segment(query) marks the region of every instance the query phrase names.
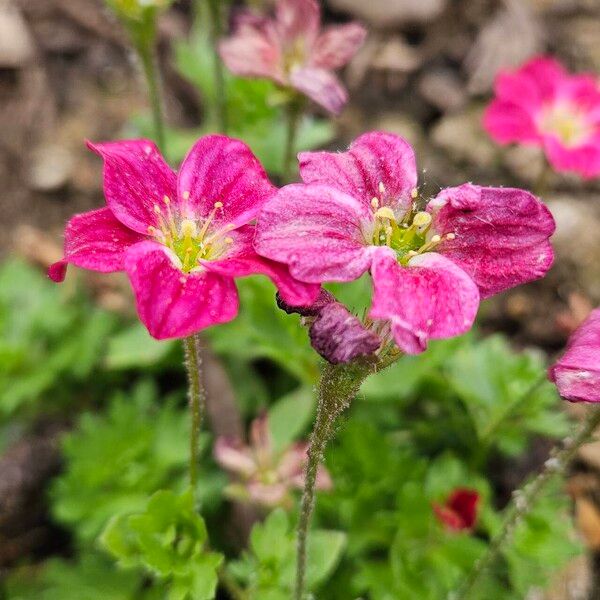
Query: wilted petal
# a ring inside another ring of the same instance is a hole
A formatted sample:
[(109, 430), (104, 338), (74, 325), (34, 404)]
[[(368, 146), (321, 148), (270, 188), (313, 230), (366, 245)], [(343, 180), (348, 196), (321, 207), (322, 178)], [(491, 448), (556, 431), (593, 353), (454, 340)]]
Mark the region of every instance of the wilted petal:
[(305, 66), (293, 70), (290, 74), (290, 82), (293, 87), (307, 96), (316, 103), (335, 115), (339, 115), (346, 104), (348, 100), (348, 93), (336, 75), (331, 71), (321, 68)]
[(49, 274), (54, 281), (62, 281), (64, 277), (64, 270), (69, 262), (79, 267), (101, 272), (112, 272), (122, 270), (125, 251), (132, 245), (144, 239), (144, 237), (129, 229), (116, 219), (109, 208), (100, 209), (76, 215), (70, 219), (65, 230), (64, 259), (50, 267)]
[(244, 12), (239, 15), (234, 25), (234, 32), (232, 36), (221, 41), (219, 45), (219, 52), (222, 59), (228, 69), (239, 76), (248, 77), (261, 77), (273, 79), (280, 84), (284, 84), (284, 75), (281, 68), (282, 56), (281, 41), (274, 23), (271, 19), (260, 17)]
[(381, 341), (377, 335), (365, 327), (358, 317), (349, 312), (345, 306), (337, 301), (323, 307), (317, 316), (309, 331), (312, 346), (320, 355), (332, 364), (347, 363), (361, 356), (367, 356), (372, 354), (381, 346)]
[(148, 139), (122, 141), (101, 143), (88, 143), (88, 147), (104, 159), (104, 191), (108, 206), (116, 218), (129, 228), (139, 233), (147, 234), (149, 226), (158, 226), (155, 206), (163, 206), (163, 198), (166, 196), (173, 200), (176, 193), (176, 176), (164, 160), (155, 144)]
[(282, 188), (264, 207), (259, 217), (254, 245), (259, 254), (268, 258), (288, 265), (291, 273), (296, 279), (311, 283), (319, 283), (325, 281), (349, 281), (357, 278), (369, 268), (371, 260), (371, 251), (367, 245), (365, 233), (372, 226), (373, 214), (363, 203), (340, 191), (328, 186), (294, 184)]
[(409, 354), (416, 354), (426, 350), (428, 339), (443, 339), (462, 334), (471, 328), (479, 305), (479, 293), (475, 282), (459, 267), (443, 256), (432, 252), (417, 256), (410, 260), (408, 268), (401, 266), (392, 258), (379, 253), (373, 261), (372, 273), (374, 292), (370, 316), (376, 319), (386, 319), (390, 321), (393, 336), (400, 349)]
[(194, 145), (182, 163), (177, 179), (178, 196), (182, 212), (192, 217), (206, 218), (214, 209), (216, 202), (221, 202), (223, 206), (216, 211), (211, 228), (211, 232), (229, 224), (237, 227), (246, 224), (256, 217), (261, 207), (275, 191), (262, 166), (246, 144), (238, 140), (219, 135), (210, 135), (202, 138)]
[(203, 271), (184, 273), (176, 265), (177, 258), (163, 246), (151, 241), (145, 241), (132, 246), (126, 253), (124, 265), (133, 286), (139, 317), (154, 338), (160, 339), (185, 337), (197, 332), (206, 327), (232, 320), (238, 313), (238, 296), (233, 280), (214, 273)]
[(243, 445), (237, 440), (224, 437), (218, 437), (215, 443), (213, 451), (216, 462), (222, 467), (227, 470), (240, 475), (244, 478), (249, 478), (257, 472), (257, 466), (253, 458), (251, 450)]
[(261, 274), (270, 278), (277, 287), (281, 296), (285, 301), (297, 306), (306, 306), (312, 304), (319, 293), (319, 285), (303, 283), (292, 277), (287, 266), (281, 263), (275, 262), (257, 254), (253, 248), (254, 226), (248, 225), (231, 232), (229, 235), (233, 242), (230, 249), (225, 256), (217, 260), (199, 262), (208, 270), (226, 276), (234, 278), (254, 274)]
[(315, 302), (307, 306), (300, 306), (288, 304), (280, 295), (279, 292), (276, 296), (276, 301), (279, 308), (288, 314), (298, 314), (302, 316), (309, 316), (314, 317), (318, 315), (322, 308), (331, 303), (337, 301), (331, 293), (321, 288)]
[(343, 25), (329, 27), (323, 31), (316, 41), (312, 51), (311, 63), (318, 67), (329, 69), (336, 69), (342, 67), (348, 63), (363, 43), (367, 34), (366, 28), (356, 23), (350, 23)]
[(600, 402), (600, 309), (595, 309), (587, 319), (573, 334), (570, 339), (564, 354), (549, 370), (550, 379), (555, 382), (562, 397), (571, 401)]
[(387, 206), (402, 213), (412, 205), (411, 193), (417, 184), (416, 160), (413, 149), (407, 141), (397, 135), (381, 132), (370, 132), (359, 137), (351, 145), (347, 152), (342, 153), (322, 152), (304, 152), (299, 155), (301, 177), (305, 183), (327, 184), (345, 192), (364, 203), (368, 210), (372, 209), (371, 200), (377, 198), (380, 206)]
[(549, 239), (555, 228), (554, 219), (546, 206), (530, 193), (523, 190), (507, 188), (489, 188), (466, 184), (458, 187), (445, 189), (427, 207), (433, 214), (433, 228), (441, 235), (453, 233), (456, 238), (444, 240), (437, 250), (459, 265), (476, 281), (483, 298), (544, 276), (553, 263), (553, 252)]

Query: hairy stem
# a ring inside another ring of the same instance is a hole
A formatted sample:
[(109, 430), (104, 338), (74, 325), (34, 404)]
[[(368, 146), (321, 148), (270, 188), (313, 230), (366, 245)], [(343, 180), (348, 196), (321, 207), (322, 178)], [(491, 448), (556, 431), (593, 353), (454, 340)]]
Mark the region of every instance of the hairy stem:
[(287, 126), (283, 168), (282, 172), (284, 183), (292, 182), (293, 176), (295, 153), (297, 142), (297, 136), (303, 109), (303, 103), (297, 98), (292, 98), (286, 107), (287, 119)]
[(581, 446), (588, 441), (595, 430), (600, 424), (600, 408), (589, 409), (587, 417), (574, 437), (563, 440), (562, 447), (556, 447), (551, 453), (542, 470), (535, 479), (513, 494), (513, 500), (500, 529), (491, 541), (485, 553), (477, 562), (460, 587), (449, 597), (453, 600), (465, 600), (473, 590), (479, 579), (496, 558), (503, 546), (510, 538), (516, 526), (524, 516), (528, 514), (551, 479), (558, 474), (562, 474)]
[(318, 468), (322, 460), (327, 443), (332, 436), (337, 419), (348, 406), (367, 376), (375, 370), (373, 365), (365, 362), (342, 365), (335, 365), (327, 364), (323, 370), (319, 386), (317, 413), (314, 428), (311, 436), (305, 473), (305, 479), (297, 535), (297, 562), (295, 591), (294, 596), (295, 600), (304, 600), (304, 595), (306, 572), (308, 531), (315, 503), (315, 490)]
[(164, 154), (166, 150), (165, 132), (162, 107), (160, 77), (156, 59), (153, 40), (144, 40), (136, 44), (147, 83), (149, 99), (151, 108), (156, 143)]
[(194, 495), (196, 490), (199, 456), (199, 436), (201, 429), (205, 411), (206, 399), (201, 377), (201, 372), (202, 362), (200, 352), (200, 339), (198, 334), (184, 338), (183, 342), (185, 354), (185, 362), (188, 379), (188, 394), (191, 417), (190, 450), (190, 461), (189, 468), (190, 484)]
[(216, 97), (218, 126), (221, 133), (226, 134), (228, 127), (224, 68), (218, 50), (218, 46), (222, 33), (222, 19), (221, 8), (222, 0), (208, 0), (208, 6), (210, 17), (210, 37), (213, 54), (214, 64), (215, 86)]

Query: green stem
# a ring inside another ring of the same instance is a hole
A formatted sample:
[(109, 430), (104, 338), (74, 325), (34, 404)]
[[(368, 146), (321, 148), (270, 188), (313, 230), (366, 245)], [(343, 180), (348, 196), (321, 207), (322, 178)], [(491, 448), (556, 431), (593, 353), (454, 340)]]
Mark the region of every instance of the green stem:
[(524, 516), (528, 514), (549, 481), (557, 474), (562, 474), (581, 446), (586, 443), (600, 424), (600, 408), (590, 409), (585, 420), (574, 437), (563, 440), (562, 448), (557, 446), (551, 453), (542, 470), (535, 479), (513, 494), (514, 499), (497, 534), (493, 537), (485, 553), (477, 562), (460, 587), (449, 597), (453, 600), (466, 600), (482, 575), (493, 562), (504, 544), (511, 536), (515, 528)]
[(218, 571), (218, 577), (220, 583), (232, 600), (248, 600), (248, 595), (245, 590), (240, 587), (227, 571), (223, 565)]
[(166, 152), (165, 130), (163, 117), (161, 95), (160, 77), (154, 50), (154, 43), (148, 39), (140, 42), (136, 45), (138, 51), (147, 83), (156, 141), (163, 154)]
[(315, 490), (318, 468), (322, 460), (326, 446), (333, 433), (337, 419), (349, 405), (367, 376), (375, 370), (373, 364), (365, 361), (341, 365), (335, 365), (327, 364), (323, 370), (319, 386), (317, 413), (314, 428), (311, 436), (305, 473), (305, 479), (297, 535), (297, 562), (295, 591), (294, 596), (295, 600), (303, 600), (305, 587), (308, 531), (315, 503)]
[(210, 40), (213, 53), (216, 97), (218, 125), (221, 133), (226, 134), (228, 127), (225, 80), (223, 65), (218, 50), (218, 46), (222, 33), (222, 25), (221, 4), (222, 0), (208, 0), (208, 8), (210, 16)]
[(292, 98), (286, 106), (287, 120), (286, 142), (285, 145), (283, 169), (282, 173), (284, 182), (289, 184), (293, 179), (294, 163), (297, 141), (297, 137), (300, 121), (302, 115), (303, 105), (297, 98)]
[(185, 355), (185, 362), (188, 379), (188, 394), (191, 417), (190, 450), (190, 461), (189, 468), (190, 484), (194, 495), (196, 489), (199, 458), (199, 436), (201, 429), (205, 411), (206, 401), (204, 389), (202, 385), (201, 374), (202, 362), (200, 352), (200, 339), (198, 334), (183, 339)]

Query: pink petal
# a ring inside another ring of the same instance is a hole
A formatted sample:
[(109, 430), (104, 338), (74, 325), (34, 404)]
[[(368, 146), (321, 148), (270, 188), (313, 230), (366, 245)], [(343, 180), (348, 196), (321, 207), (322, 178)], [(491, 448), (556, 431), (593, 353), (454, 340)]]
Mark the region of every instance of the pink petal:
[(427, 253), (410, 259), (409, 267), (403, 267), (391, 257), (380, 253), (374, 258), (372, 270), (374, 293), (370, 314), (372, 318), (390, 320), (394, 338), (400, 349), (409, 354), (416, 354), (426, 350), (428, 339), (443, 339), (462, 334), (471, 328), (479, 305), (479, 293), (476, 285), (462, 269), (446, 258), (436, 253)]
[(307, 96), (316, 103), (328, 111), (335, 115), (340, 114), (348, 100), (348, 95), (346, 90), (342, 84), (333, 72), (325, 69), (307, 66), (294, 69), (290, 74), (290, 82), (293, 87)]
[(147, 139), (92, 144), (88, 141), (88, 147), (104, 159), (104, 191), (108, 206), (119, 221), (129, 228), (139, 233), (147, 234), (149, 226), (157, 226), (157, 216), (154, 210), (155, 205), (163, 206), (163, 197), (168, 196), (172, 201), (176, 193), (176, 178), (174, 173), (166, 163), (155, 144)]
[(531, 114), (537, 113), (540, 109), (544, 100), (540, 89), (536, 81), (530, 75), (525, 75), (520, 71), (502, 72), (497, 75), (494, 84), (494, 90), (496, 97), (501, 103), (512, 104)]
[(366, 241), (372, 227), (372, 213), (364, 204), (348, 195), (329, 186), (294, 184), (282, 188), (263, 208), (256, 227), (255, 248), (259, 254), (275, 261), (287, 264), (293, 277), (307, 283), (320, 283), (324, 281), (349, 281), (357, 278), (370, 268), (371, 252)]
[(311, 62), (314, 66), (321, 67), (325, 69), (336, 69), (344, 66), (349, 62), (363, 43), (367, 34), (366, 28), (356, 22), (343, 25), (329, 27), (322, 32), (317, 39), (312, 52)]
[(270, 182), (263, 167), (245, 143), (222, 135), (210, 135), (202, 138), (193, 146), (184, 160), (179, 171), (177, 184), (179, 201), (184, 214), (200, 218), (207, 217), (214, 209), (215, 202), (221, 202), (224, 206), (217, 211), (211, 229), (215, 230), (222, 226), (232, 224), (236, 227), (247, 223), (256, 217), (261, 207), (276, 189)]
[(253, 244), (255, 229), (251, 224), (240, 228), (229, 233), (229, 237), (234, 240), (231, 248), (224, 257), (219, 260), (207, 261), (199, 261), (208, 270), (232, 278), (256, 274), (262, 274), (270, 278), (277, 287), (283, 300), (293, 306), (310, 306), (318, 296), (320, 288), (319, 284), (309, 284), (298, 281), (290, 274), (289, 269), (286, 265), (275, 262), (257, 254), (254, 249)]
[(484, 128), (495, 141), (501, 144), (505, 144), (510, 142), (533, 143), (540, 143), (540, 133), (535, 122), (533, 114), (511, 102), (500, 100), (494, 100), (487, 108), (484, 114), (483, 121)]
[(544, 144), (547, 157), (549, 162), (556, 171), (561, 172), (573, 172), (578, 174), (585, 179), (594, 179), (600, 175), (600, 139), (595, 139), (580, 146), (566, 146), (555, 136), (549, 135), (544, 138)]
[(347, 152), (342, 153), (320, 152), (306, 152), (299, 155), (301, 177), (305, 183), (317, 183), (328, 184), (358, 199), (371, 211), (371, 199), (378, 198), (381, 206), (388, 206), (403, 212), (412, 205), (411, 193), (417, 183), (417, 176), (415, 155), (409, 143), (402, 138), (393, 134), (381, 132), (371, 132), (361, 136), (354, 141)]
[(230, 321), (238, 314), (238, 296), (233, 280), (214, 273), (203, 271), (184, 273), (176, 266), (178, 259), (163, 246), (150, 240), (133, 245), (125, 254), (124, 265), (133, 286), (139, 317), (154, 338), (161, 339), (185, 337), (209, 326)]
[(304, 472), (304, 468), (307, 458), (307, 453), (309, 445), (307, 442), (300, 441), (291, 446), (282, 454), (277, 467), (277, 472), (282, 480), (289, 480), (299, 476), (302, 476)]
[(549, 370), (549, 378), (555, 382), (562, 397), (571, 401), (600, 402), (600, 309), (595, 309), (571, 337), (564, 354)]
[(540, 56), (534, 58), (527, 63), (518, 71), (525, 77), (530, 77), (537, 86), (540, 92), (542, 100), (549, 100), (555, 98), (557, 91), (568, 76), (564, 68), (555, 58), (548, 56)]
[(251, 450), (247, 447), (242, 445), (239, 440), (235, 440), (224, 437), (218, 437), (215, 443), (213, 451), (216, 462), (223, 468), (227, 470), (240, 475), (244, 478), (249, 478), (255, 474), (257, 470), (257, 466), (252, 456)]
[(79, 267), (101, 272), (112, 272), (122, 270), (125, 251), (132, 245), (144, 239), (142, 236), (127, 228), (116, 219), (108, 207), (73, 216), (68, 223), (65, 230), (64, 259), (51, 266), (49, 273), (51, 278), (56, 281), (63, 281), (67, 262)]
[(268, 414), (264, 412), (252, 421), (250, 428), (250, 441), (251, 447), (256, 457), (257, 463), (262, 467), (268, 467), (272, 465), (274, 456), (273, 455), (274, 450), (272, 438), (269, 427)]
[(305, 46), (310, 47), (316, 38), (320, 25), (320, 11), (318, 2), (315, 0), (278, 0), (276, 7), (276, 17), (278, 30), (280, 35), (283, 40), (293, 44), (296, 38), (303, 39)]
[(234, 35), (220, 42), (219, 51), (221, 57), (228, 69), (239, 76), (248, 77), (259, 77), (270, 78), (283, 85), (286, 81), (281, 67), (282, 63), (281, 41), (273, 20), (259, 17), (243, 11), (238, 17), (234, 25)]
[(553, 252), (549, 239), (555, 228), (554, 219), (546, 206), (530, 193), (520, 189), (483, 187), (466, 184), (458, 187), (445, 189), (427, 207), (433, 214), (433, 227), (439, 235), (455, 233), (455, 240), (444, 240), (437, 250), (455, 262), (473, 278), (479, 287), (483, 299), (510, 288), (540, 278), (546, 274), (553, 262)]
[(252, 501), (257, 504), (269, 507), (274, 507), (281, 504), (286, 498), (288, 494), (288, 489), (287, 485), (282, 483), (266, 484), (259, 481), (255, 481), (248, 483), (247, 488)]

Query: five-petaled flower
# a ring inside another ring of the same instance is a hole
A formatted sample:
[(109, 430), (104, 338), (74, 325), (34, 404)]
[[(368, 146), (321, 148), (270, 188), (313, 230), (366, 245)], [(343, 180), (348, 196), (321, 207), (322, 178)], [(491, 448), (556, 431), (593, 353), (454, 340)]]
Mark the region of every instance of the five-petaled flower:
[(556, 385), (562, 397), (571, 401), (600, 402), (600, 309), (595, 309), (581, 326), (574, 332), (569, 340), (565, 354), (549, 369), (549, 377)]
[(472, 326), (480, 299), (543, 276), (554, 260), (549, 238), (556, 228), (549, 210), (532, 194), (519, 189), (481, 187), (469, 184), (443, 190), (425, 205), (418, 199), (417, 175), (413, 150), (405, 140), (392, 134), (373, 132), (359, 137), (345, 153), (311, 152), (300, 154), (300, 171), (304, 184), (292, 184), (281, 189), (263, 206), (257, 225), (255, 248), (259, 254), (288, 265), (293, 276), (303, 282), (351, 281), (370, 271), (375, 289), (369, 317), (390, 322), (392, 334), (399, 347), (407, 353), (418, 353), (426, 348), (428, 339), (445, 338), (463, 333)]
[(542, 146), (549, 162), (556, 171), (562, 172), (573, 171), (585, 178), (592, 178), (600, 175), (600, 85), (596, 76), (587, 74), (571, 75), (555, 59), (548, 57), (536, 57), (514, 72), (500, 72), (495, 81), (495, 98), (487, 109), (484, 118), (484, 125), (492, 138), (502, 144), (513, 142)]
[(451, 494), (443, 505), (435, 503), (433, 505), (434, 512), (440, 521), (448, 530), (457, 531), (472, 530), (477, 520), (478, 505), (480, 501), (480, 494), (475, 490), (464, 488), (457, 488)]
[(253, 249), (254, 221), (260, 208), (275, 190), (259, 162), (244, 143), (227, 137), (214, 135), (202, 138), (192, 147), (177, 176), (165, 162), (154, 144), (147, 140), (122, 141), (89, 145), (104, 159), (104, 189), (107, 207), (74, 216), (66, 226), (64, 259), (50, 267), (49, 274), (54, 281), (63, 281), (68, 263), (100, 272), (126, 271), (132, 284), (140, 318), (153, 336), (159, 339), (188, 336), (208, 326), (232, 320), (238, 312), (238, 296), (233, 277), (259, 273), (270, 276), (286, 301), (303, 305), (313, 303), (319, 292), (319, 287), (296, 282), (284, 266), (258, 256)]
[[(218, 438), (214, 447), (214, 456), (219, 465), (234, 475), (238, 481), (227, 488), (227, 493), (231, 497), (268, 507), (281, 506), (289, 506), (292, 500), (290, 495), (291, 489), (302, 489), (304, 484), (304, 468), (307, 457), (308, 443), (298, 442), (278, 452), (275, 448), (269, 427), (268, 414), (264, 413), (252, 422), (250, 430), (250, 443), (247, 447), (238, 441), (223, 437)], [(328, 490), (332, 488), (332, 482), (326, 469), (321, 464), (318, 469), (316, 485), (317, 489)]]
[(347, 64), (365, 39), (366, 31), (361, 25), (354, 23), (329, 27), (321, 31), (321, 16), (317, 0), (277, 0), (275, 19), (261, 17), (249, 12), (244, 12), (238, 15), (233, 35), (220, 43), (220, 53), (224, 62), (233, 73), (243, 76), (271, 79), (284, 88), (292, 88), (307, 96), (330, 112), (338, 114), (347, 102), (347, 92), (333, 71)]

